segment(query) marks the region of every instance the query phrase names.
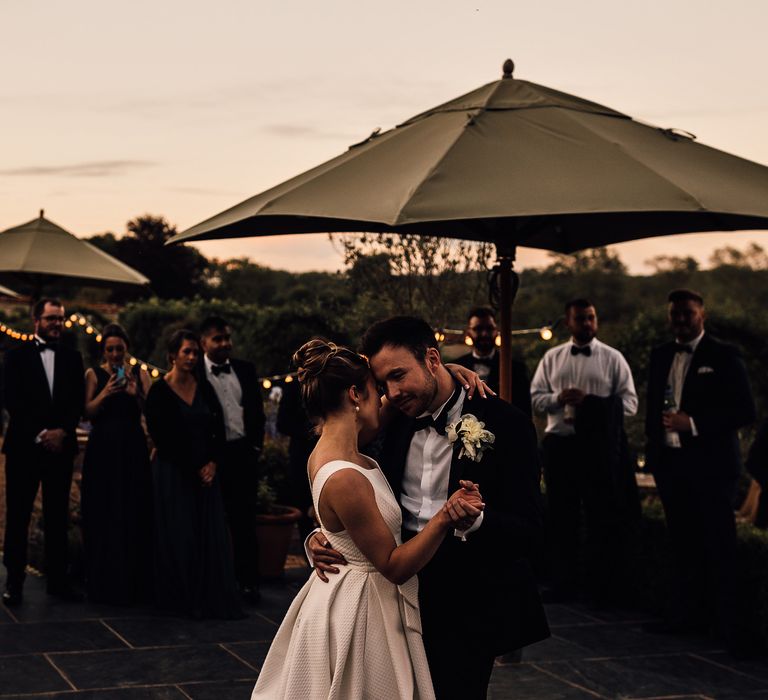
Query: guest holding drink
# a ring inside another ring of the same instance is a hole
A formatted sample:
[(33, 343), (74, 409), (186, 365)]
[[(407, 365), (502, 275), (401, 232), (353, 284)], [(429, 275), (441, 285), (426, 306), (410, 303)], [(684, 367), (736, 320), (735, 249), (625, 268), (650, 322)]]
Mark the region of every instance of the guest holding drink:
[(224, 445), (224, 422), (220, 407), (208, 383), (197, 381), (196, 370), (201, 351), (198, 337), (189, 330), (179, 330), (170, 338), (167, 356), (172, 367), (166, 376), (151, 386), (146, 403), (147, 426), (156, 448), (152, 467), (155, 509), (155, 592), (158, 606), (169, 611), (193, 616), (232, 619), (242, 617), (239, 593), (235, 577), (230, 540), (217, 471), (217, 467)]
[(555, 597), (562, 600), (573, 598), (578, 592), (581, 512), (583, 507), (587, 535), (586, 590), (591, 602), (602, 603), (615, 592), (613, 583), (621, 573), (631, 522), (639, 513), (639, 502), (622, 417), (635, 415), (638, 404), (632, 375), (626, 360), (620, 352), (597, 339), (598, 321), (595, 306), (587, 299), (574, 299), (565, 305), (565, 323), (571, 334), (570, 341), (546, 351), (530, 384), (533, 410), (547, 415), (543, 450)]
[(142, 407), (151, 382), (147, 372), (127, 362), (128, 338), (122, 326), (110, 324), (103, 330), (101, 343), (102, 363), (85, 372), (86, 399), (85, 413), (92, 425), (84, 460), (82, 486), (83, 524), (88, 598), (93, 601), (123, 605), (149, 599), (152, 585), (151, 526), (152, 520), (151, 481), (147, 441), (141, 422)]

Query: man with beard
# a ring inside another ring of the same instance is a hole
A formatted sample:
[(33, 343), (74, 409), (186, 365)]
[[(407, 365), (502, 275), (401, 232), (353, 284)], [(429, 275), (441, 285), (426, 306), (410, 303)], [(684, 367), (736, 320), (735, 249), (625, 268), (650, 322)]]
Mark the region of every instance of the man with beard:
[[(493, 310), (488, 307), (474, 307), (469, 311), (466, 331), (468, 336), (472, 341), (472, 351), (455, 359), (456, 363), (474, 371), (494, 392), (499, 393), (499, 353), (495, 343), (499, 334)], [(531, 417), (531, 404), (529, 374), (523, 361), (512, 359), (512, 398), (511, 403)]]
[(256, 541), (253, 502), (258, 482), (257, 462), (263, 445), (265, 420), (261, 391), (254, 366), (249, 362), (232, 358), (232, 335), (230, 326), (223, 318), (213, 316), (204, 320), (200, 328), (201, 344), (204, 354), (201, 366), (202, 378), (211, 385), (222, 409), (226, 441), (224, 450), (217, 466), (224, 505), (231, 534), (236, 577), (244, 598), (251, 603), (259, 602), (259, 587), (258, 548)]
[[(437, 698), (485, 699), (494, 658), (550, 636), (529, 559), (539, 540), (541, 517), (538, 462), (534, 427), (529, 418), (516, 408), (494, 397), (469, 399), (466, 392), (441, 361), (433, 331), (425, 321), (411, 317), (394, 317), (375, 324), (365, 333), (360, 351), (369, 358), (373, 375), (394, 410), (385, 434), (380, 464), (403, 509), (403, 541), (413, 537), (444, 504), (463, 478), (477, 483), (486, 505), (482, 515), (444, 540), (435, 556), (419, 573), (419, 593), (424, 645)], [(319, 576), (335, 572), (344, 559), (334, 550), (324, 549), (317, 535), (309, 546)], [(461, 431), (466, 422), (466, 427), (481, 422), (489, 433), (473, 460)]]
[(67, 577), (68, 547), (69, 500), (74, 458), (77, 452), (76, 429), (84, 406), (84, 374), (81, 354), (59, 344), (64, 320), (64, 309), (60, 301), (44, 297), (33, 306), (34, 342), (26, 342), (6, 352), (4, 367), (5, 406), (10, 417), (3, 448), (6, 458), (6, 524), (4, 550), (4, 563), (7, 571), (6, 588), (2, 598), (7, 607), (22, 604), (30, 517), (38, 487), (42, 484), (45, 549), (45, 568), (48, 594), (65, 601), (78, 601), (83, 596), (71, 587)]
[(666, 622), (654, 630), (671, 632), (705, 628), (710, 624), (723, 636), (731, 652), (739, 656), (756, 651), (746, 631), (746, 616), (736, 584), (736, 534), (732, 499), (741, 469), (738, 430), (755, 421), (755, 407), (745, 366), (739, 352), (705, 332), (705, 310), (703, 298), (692, 290), (678, 289), (668, 295), (669, 322), (675, 340), (652, 350), (650, 361), (646, 423), (646, 464), (654, 475), (674, 549), (677, 579)]
[(552, 561), (553, 598), (567, 600), (577, 596), (580, 586), (580, 526), (583, 510), (586, 529), (586, 592), (593, 603), (602, 603), (614, 592), (612, 585), (621, 572), (620, 558), (625, 551), (630, 519), (638, 513), (639, 506), (635, 481), (623, 428), (623, 416), (636, 414), (638, 402), (630, 369), (621, 352), (597, 340), (598, 320), (594, 305), (586, 299), (575, 299), (565, 304), (565, 324), (572, 334), (569, 341), (547, 351), (537, 367), (531, 387), (533, 409), (547, 416), (543, 450)]

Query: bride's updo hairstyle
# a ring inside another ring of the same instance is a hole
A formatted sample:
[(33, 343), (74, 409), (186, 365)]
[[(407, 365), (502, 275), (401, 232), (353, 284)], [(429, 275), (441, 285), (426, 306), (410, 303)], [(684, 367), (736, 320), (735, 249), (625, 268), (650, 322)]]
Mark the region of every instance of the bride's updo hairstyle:
[(356, 387), (361, 393), (365, 394), (370, 371), (367, 359), (346, 347), (337, 345), (323, 339), (313, 339), (303, 345), (293, 356), (293, 362), (297, 369), (297, 375), (305, 408), (310, 418), (314, 420), (322, 420), (340, 408), (343, 402), (345, 393), (352, 386)]

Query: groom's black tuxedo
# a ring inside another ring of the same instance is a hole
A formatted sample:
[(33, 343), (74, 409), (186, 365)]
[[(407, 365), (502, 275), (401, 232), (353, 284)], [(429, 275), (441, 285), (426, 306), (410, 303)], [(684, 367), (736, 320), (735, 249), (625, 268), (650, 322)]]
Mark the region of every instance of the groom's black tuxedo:
[[(496, 398), (481, 399), (477, 395), (471, 400), (465, 399), (461, 413), (474, 415), (496, 436), (493, 448), (486, 451), (479, 463), (465, 457), (459, 459), (460, 440), (454, 446), (449, 481), (448, 496), (460, 487), (459, 479), (467, 479), (478, 483), (486, 506), (482, 525), (462, 542), (450, 532), (434, 557), (419, 574), (420, 600), (425, 645), (438, 697), (448, 697), (443, 688), (457, 689), (461, 684), (463, 651), (469, 645), (492, 658), (548, 637), (549, 629), (528, 558), (541, 537), (542, 511), (539, 486), (540, 476), (535, 431), (529, 417), (514, 407)], [(414, 420), (400, 413), (388, 428), (383, 447), (381, 464), (396, 496), (400, 494), (409, 446), (414, 434)]]
[[(77, 451), (76, 428), (83, 410), (84, 396), (84, 372), (80, 353), (61, 345), (55, 351), (53, 390), (52, 396), (37, 344), (28, 342), (6, 352), (4, 370), (4, 402), (10, 418), (3, 447), (6, 458), (6, 484), (7, 506), (4, 558), (10, 586), (21, 586), (26, 562), (27, 532), (32, 506), (39, 485), (42, 481), (45, 532), (46, 568), (49, 590), (64, 584), (66, 574), (68, 509), (73, 459)], [(66, 434), (63, 451), (59, 453), (50, 453), (34, 441), (43, 429), (63, 429)]]

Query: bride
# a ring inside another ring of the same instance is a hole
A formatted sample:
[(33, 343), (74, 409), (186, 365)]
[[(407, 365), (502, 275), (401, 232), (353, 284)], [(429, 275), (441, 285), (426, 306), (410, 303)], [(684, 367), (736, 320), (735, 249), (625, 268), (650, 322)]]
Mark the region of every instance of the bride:
[(400, 507), (377, 463), (358, 451), (359, 434), (371, 435), (378, 429), (381, 401), (366, 358), (348, 349), (322, 340), (311, 340), (293, 355), (306, 409), (319, 426), (320, 438), (307, 464), (314, 505), (323, 535), (349, 562), (326, 584), (313, 574), (292, 603), (273, 642), (252, 695), (252, 700), (265, 698), (328, 699), (383, 698), (418, 699), (435, 698), (421, 636), (416, 573), (432, 558), (445, 536), (458, 521), (479, 516), (484, 506), (478, 489), (472, 482), (461, 482), (463, 488), (455, 492), (421, 532), (402, 545)]

